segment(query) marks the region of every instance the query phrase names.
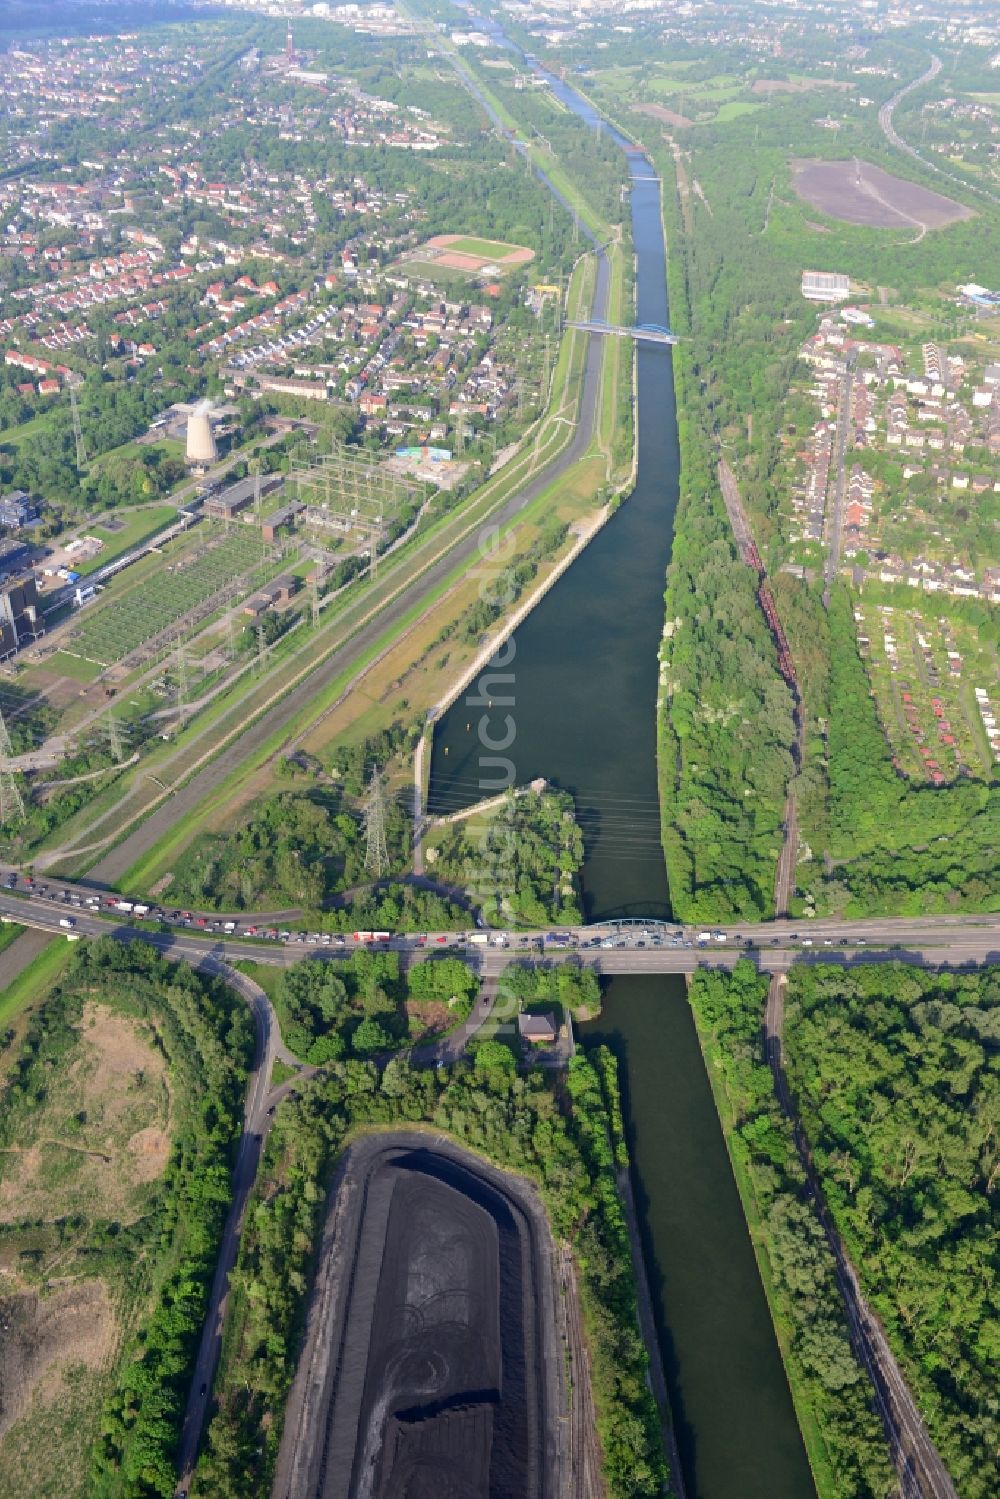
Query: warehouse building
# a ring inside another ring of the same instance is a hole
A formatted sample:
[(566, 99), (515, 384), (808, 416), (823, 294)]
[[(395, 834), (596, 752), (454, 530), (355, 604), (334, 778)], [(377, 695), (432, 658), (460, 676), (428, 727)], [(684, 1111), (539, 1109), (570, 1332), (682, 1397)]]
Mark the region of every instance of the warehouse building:
[[(217, 495), (213, 495), (206, 499), (203, 512), (206, 516), (229, 521), (255, 501), (257, 478), (250, 476), (230, 486)], [(263, 497), (279, 488), (283, 482), (283, 475), (262, 475), (260, 479), (260, 493)]]
[(804, 270), (802, 274), (801, 288), (802, 296), (809, 300), (831, 303), (848, 299), (850, 295), (850, 277), (844, 274)]

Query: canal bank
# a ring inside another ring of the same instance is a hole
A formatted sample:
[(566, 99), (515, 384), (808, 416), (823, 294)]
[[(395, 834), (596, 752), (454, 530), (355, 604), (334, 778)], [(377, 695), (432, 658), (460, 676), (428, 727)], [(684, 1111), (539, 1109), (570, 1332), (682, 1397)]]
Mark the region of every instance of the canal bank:
[[(639, 1226), (689, 1499), (808, 1499), (814, 1488), (682, 980), (627, 978), (609, 984), (602, 1018), (582, 1030), (586, 1040), (605, 1039), (621, 1060), (625, 1111)], [(678, 488), (678, 453), (671, 356), (666, 348), (642, 345), (637, 350), (638, 467), (633, 495), (520, 627), (506, 654), (504, 700), (489, 710), (490, 733), (513, 765), (518, 785), (542, 775), (574, 794), (587, 841), (583, 880), (586, 916), (667, 916), (670, 908), (660, 840), (656, 769), (655, 712), (664, 587)], [(466, 730), (473, 704), (464, 695), (437, 727), (429, 780), (430, 810), (450, 810), (496, 790), (494, 767), (479, 738)], [(667, 326), (668, 317), (660, 187), (644, 158), (630, 151), (638, 322)], [(595, 112), (556, 79), (549, 82), (560, 99), (593, 125)]]

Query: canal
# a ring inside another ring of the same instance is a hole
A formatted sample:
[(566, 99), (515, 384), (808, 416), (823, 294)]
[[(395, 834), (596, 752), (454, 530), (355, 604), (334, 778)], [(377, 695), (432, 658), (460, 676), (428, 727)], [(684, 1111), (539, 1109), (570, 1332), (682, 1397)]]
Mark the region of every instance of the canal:
[[(606, 1041), (620, 1058), (636, 1199), (688, 1499), (809, 1499), (815, 1492), (681, 978), (628, 977), (609, 983), (601, 1017), (582, 1030), (585, 1041)], [(500, 738), (509, 712), (515, 736), (503, 753), (514, 762), (518, 785), (540, 775), (573, 793), (587, 840), (583, 880), (586, 917), (667, 916), (671, 907), (659, 838), (655, 730), (659, 643), (663, 622), (663, 593), (678, 491), (678, 452), (671, 351), (663, 346), (638, 345), (638, 466), (636, 487), (627, 502), (520, 627), (503, 669), (512, 675), (511, 704), (492, 709), (493, 733)], [(473, 802), (489, 790), (496, 770), (484, 767), (484, 750), (475, 731), (483, 708), (469, 702), (474, 687), (444, 716), (435, 734), (430, 790), (431, 811)], [(637, 261), (637, 321), (669, 326), (659, 186), (646, 159), (630, 155), (632, 224)], [(550, 80), (563, 102), (594, 124), (592, 108), (557, 80)]]

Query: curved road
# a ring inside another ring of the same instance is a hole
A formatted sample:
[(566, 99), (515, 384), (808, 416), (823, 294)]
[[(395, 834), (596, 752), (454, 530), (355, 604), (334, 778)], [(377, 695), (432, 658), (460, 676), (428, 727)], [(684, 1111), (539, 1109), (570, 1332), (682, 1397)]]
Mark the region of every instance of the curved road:
[(934, 163), (925, 162), (916, 150), (898, 135), (893, 124), (893, 115), (896, 107), (903, 98), (937, 76), (942, 66), (940, 58), (932, 54), (931, 61), (927, 69), (917, 78), (901, 88), (882, 105), (878, 114), (879, 125), (889, 142), (898, 149), (906, 153), (923, 164), (931, 166), (934, 170), (941, 171)]
[(212, 953), (206, 953), (197, 967), (224, 980), (244, 997), (254, 1018), (256, 1037), (254, 1065), (249, 1078), (243, 1130), (233, 1174), (233, 1197), (224, 1228), (206, 1313), (178, 1450), (179, 1492), (188, 1490), (207, 1413), (221, 1347), (228, 1302), (229, 1280), (236, 1263), (246, 1206), (255, 1181), (261, 1152), (278, 1102), (292, 1086), (294, 1079), (272, 1090), (270, 1080), (274, 1060), (279, 1059), (296, 1068), (301, 1077), (310, 1076), (315, 1069), (306, 1068), (284, 1047), (273, 1008), (263, 989)]
[(903, 98), (937, 76), (942, 66), (940, 58), (932, 54), (930, 65), (919, 77), (898, 90), (881, 107), (878, 114), (878, 123), (890, 144), (922, 165), (966, 190), (986, 197), (995, 203), (1000, 201), (995, 193), (983, 185), (949, 171), (934, 161), (923, 155), (898, 134), (893, 123), (893, 115), (896, 107)]

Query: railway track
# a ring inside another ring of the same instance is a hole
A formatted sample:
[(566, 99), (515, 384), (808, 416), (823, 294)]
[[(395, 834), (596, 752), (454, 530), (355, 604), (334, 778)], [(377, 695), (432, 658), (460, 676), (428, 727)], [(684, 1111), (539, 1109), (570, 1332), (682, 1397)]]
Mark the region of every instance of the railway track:
[(836, 1279), (845, 1310), (851, 1344), (858, 1361), (869, 1376), (874, 1393), (875, 1404), (884, 1427), (903, 1499), (959, 1499), (954, 1484), (928, 1433), (879, 1320), (868, 1307), (856, 1273), (829, 1212), (807, 1140), (796, 1115), (782, 1060), (784, 1013), (784, 975), (772, 977), (765, 1008), (764, 1029), (765, 1051), (781, 1110), (791, 1120), (795, 1143), (810, 1189), (815, 1210), (833, 1256)]
[(606, 1492), (603, 1480), (587, 1352), (572, 1254), (567, 1245), (559, 1245), (559, 1275), (568, 1361), (568, 1450), (564, 1473), (566, 1499), (605, 1499)]

